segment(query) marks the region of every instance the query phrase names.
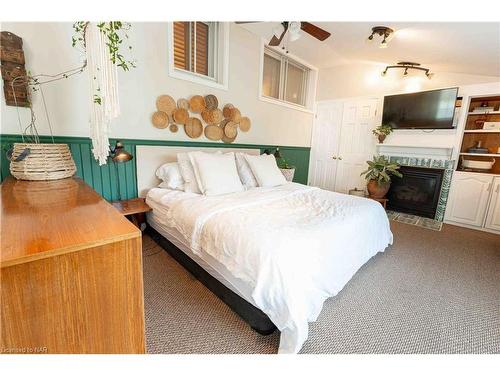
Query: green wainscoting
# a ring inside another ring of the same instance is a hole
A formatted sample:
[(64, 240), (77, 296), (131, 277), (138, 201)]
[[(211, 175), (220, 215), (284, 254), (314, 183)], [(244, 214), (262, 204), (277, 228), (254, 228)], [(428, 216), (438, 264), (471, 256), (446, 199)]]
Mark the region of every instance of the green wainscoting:
[[(127, 139), (122, 139), (126, 150), (134, 156), (133, 160), (127, 163), (114, 166), (112, 162), (100, 167), (92, 155), (90, 138), (76, 137), (57, 136), (53, 138), (56, 143), (65, 143), (69, 145), (77, 167), (77, 175), (83, 179), (107, 200), (115, 200), (118, 196), (116, 178), (117, 172), (119, 176), (121, 194), (123, 199), (137, 197), (136, 164), (135, 152), (137, 145), (157, 145), (191, 147), (245, 148), (259, 149), (262, 154), (267, 148), (273, 153), (277, 145), (228, 144), (211, 142), (193, 142)], [(307, 185), (309, 164), (310, 148), (306, 147), (280, 146), (280, 152), (296, 169), (294, 181)], [(21, 135), (0, 135), (1, 158), (0, 181), (10, 175), (8, 161), (5, 154), (13, 142), (22, 142)], [(40, 136), (41, 143), (50, 143), (53, 139), (49, 136)], [(117, 140), (112, 139), (111, 145)]]

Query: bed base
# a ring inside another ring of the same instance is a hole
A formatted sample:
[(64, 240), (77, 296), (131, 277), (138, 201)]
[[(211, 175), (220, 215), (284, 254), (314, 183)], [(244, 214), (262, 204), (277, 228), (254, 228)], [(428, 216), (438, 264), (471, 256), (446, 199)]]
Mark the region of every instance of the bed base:
[(145, 232), (172, 257), (202, 283), (213, 293), (225, 303), (257, 332), (262, 335), (268, 335), (272, 333), (276, 330), (276, 326), (271, 321), (268, 316), (259, 309), (235, 293), (215, 278), (177, 247), (153, 228), (149, 225)]

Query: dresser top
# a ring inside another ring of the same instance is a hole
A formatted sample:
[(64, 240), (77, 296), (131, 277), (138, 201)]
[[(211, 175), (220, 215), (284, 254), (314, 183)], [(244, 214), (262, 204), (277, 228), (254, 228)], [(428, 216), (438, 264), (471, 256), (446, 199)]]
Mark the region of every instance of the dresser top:
[(0, 265), (4, 267), (67, 253), (122, 240), (141, 236), (141, 232), (111, 205), (78, 177), (52, 181), (24, 181), (8, 177), (0, 186), (0, 210), (1, 220), (0, 243)]

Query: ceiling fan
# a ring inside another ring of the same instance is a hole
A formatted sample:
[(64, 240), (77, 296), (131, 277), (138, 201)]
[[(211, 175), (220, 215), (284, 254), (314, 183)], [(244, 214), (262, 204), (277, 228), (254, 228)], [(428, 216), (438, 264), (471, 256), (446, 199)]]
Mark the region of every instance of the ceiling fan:
[[(270, 46), (279, 46), (281, 43), (285, 35), (288, 31), (290, 35), (290, 41), (294, 41), (300, 38), (300, 32), (301, 30), (307, 33), (321, 41), (323, 41), (328, 38), (332, 34), (311, 23), (307, 22), (293, 21), (289, 22), (285, 21), (281, 22), (280, 26), (272, 30), (274, 34), (268, 45)], [(245, 22), (236, 22), (237, 24), (254, 23), (254, 22), (247, 21)]]

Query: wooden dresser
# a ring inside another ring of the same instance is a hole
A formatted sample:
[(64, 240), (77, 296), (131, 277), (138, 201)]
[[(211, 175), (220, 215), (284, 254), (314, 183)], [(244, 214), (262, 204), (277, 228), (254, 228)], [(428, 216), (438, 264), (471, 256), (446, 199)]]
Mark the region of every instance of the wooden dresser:
[(103, 199), (80, 179), (72, 178), (47, 182), (20, 181), (9, 177), (1, 186), (0, 212), (1, 216), (0, 249), (1, 281), (1, 332), (0, 353), (145, 353), (141, 232), (112, 206)]

